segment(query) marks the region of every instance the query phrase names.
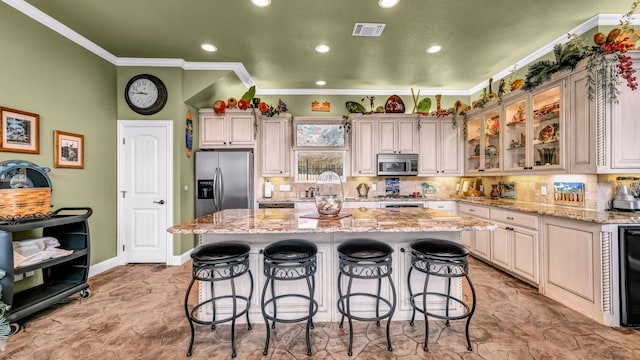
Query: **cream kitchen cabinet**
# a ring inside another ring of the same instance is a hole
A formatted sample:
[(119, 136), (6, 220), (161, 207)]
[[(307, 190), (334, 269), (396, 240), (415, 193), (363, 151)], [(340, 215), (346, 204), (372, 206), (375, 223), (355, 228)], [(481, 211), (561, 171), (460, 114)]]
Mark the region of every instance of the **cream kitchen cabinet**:
[[(570, 149), (570, 168), (572, 173), (635, 173), (640, 172), (640, 147), (632, 145), (637, 142), (637, 136), (640, 132), (640, 123), (636, 117), (640, 112), (640, 101), (638, 101), (638, 91), (630, 90), (623, 81), (619, 88), (618, 104), (608, 100), (602, 92), (597, 93), (593, 101), (589, 101), (586, 84), (588, 74), (585, 67), (586, 63), (582, 63), (569, 77), (571, 114), (569, 143)], [(633, 62), (632, 66), (636, 72), (640, 72), (640, 52), (629, 52)]]
[(260, 119), (261, 129), (261, 174), (263, 177), (274, 176), (282, 176), (287, 177), (291, 175), (290, 167), (291, 143), (291, 118), (288, 114), (271, 117), (263, 117)]
[(377, 176), (377, 161), (376, 156), (377, 152), (378, 126), (378, 120), (374, 119), (369, 116), (363, 117), (356, 115), (352, 120), (352, 126), (351, 130), (352, 134), (352, 172), (352, 176)]
[(378, 134), (379, 138), (378, 149), (378, 153), (389, 153), (394, 154), (398, 153), (411, 154), (417, 154), (419, 150), (418, 145), (417, 121), (415, 115), (406, 116), (370, 115), (378, 118)]
[(373, 201), (345, 201), (343, 204), (343, 208), (345, 209), (349, 208), (353, 209), (354, 207), (355, 209), (362, 208), (379, 208), (379, 202)]
[(444, 211), (457, 214), (458, 213), (457, 209), (457, 205), (456, 201), (438, 200), (428, 200), (430, 201), (425, 201), (424, 207), (442, 211)]
[(463, 175), (461, 137), (461, 132), (459, 127), (453, 127), (453, 120), (448, 118), (431, 118), (421, 117), (419, 120), (419, 157), (418, 176), (458, 176)]
[(550, 216), (542, 216), (542, 223), (543, 253), (542, 260), (543, 276), (541, 282), (541, 290), (544, 295), (601, 323), (615, 326), (619, 325), (619, 305), (618, 286), (617, 254), (617, 225), (611, 224), (598, 224)]
[(199, 109), (199, 146), (201, 149), (224, 148), (253, 148), (255, 144), (254, 119), (250, 110), (239, 110), (229, 109), (223, 114), (217, 114), (211, 109)]
[(537, 215), (526, 214), (518, 212), (495, 208), (490, 208), (490, 220), (496, 223), (498, 227), (491, 235), (491, 253), (490, 260), (492, 264), (497, 266), (523, 280), (537, 286), (539, 283), (539, 242), (538, 238), (539, 218)]
[(501, 108), (495, 100), (492, 104), (483, 109), (474, 110), (468, 115), (467, 124), (467, 130), (465, 140), (465, 174), (480, 174), (489, 176), (492, 173), (499, 173), (502, 171), (501, 156), (501, 117)]
[[(491, 254), (491, 231), (463, 231), (461, 234), (463, 246), (464, 244), (474, 256), (490, 262)], [(458, 203), (458, 212), (460, 215), (469, 216), (485, 220), (489, 220), (490, 216), (490, 211), (488, 207), (464, 203)]]

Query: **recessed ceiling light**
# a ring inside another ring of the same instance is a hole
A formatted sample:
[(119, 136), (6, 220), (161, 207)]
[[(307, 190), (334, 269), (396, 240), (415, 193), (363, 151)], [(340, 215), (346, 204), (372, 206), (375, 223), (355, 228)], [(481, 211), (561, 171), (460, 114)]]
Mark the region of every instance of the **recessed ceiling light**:
[(442, 50), (442, 46), (438, 45), (434, 45), (430, 47), (426, 50), (428, 54), (429, 53), (436, 53)]
[(378, 2), (380, 7), (383, 8), (389, 8), (393, 7), (399, 3), (399, 0), (379, 0)]
[(265, 7), (270, 5), (271, 4), (271, 0), (251, 0), (252, 3), (257, 6), (261, 7)]
[(210, 52), (216, 52), (218, 50), (217, 47), (211, 44), (210, 44), (204, 43), (206, 44), (202, 44), (201, 47), (204, 50)]
[(319, 80), (314, 83), (319, 86), (323, 86), (326, 85), (326, 81), (322, 80)]
[(330, 47), (329, 46), (324, 44), (320, 44), (315, 47), (315, 51), (319, 52), (320, 53), (326, 53), (330, 51)]

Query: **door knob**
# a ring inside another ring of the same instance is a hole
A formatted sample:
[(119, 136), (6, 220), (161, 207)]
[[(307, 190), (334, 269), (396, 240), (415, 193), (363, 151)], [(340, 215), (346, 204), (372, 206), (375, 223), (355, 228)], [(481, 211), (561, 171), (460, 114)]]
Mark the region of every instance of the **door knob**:
[(154, 203), (162, 205), (166, 202), (163, 200), (159, 200), (161, 201), (153, 201), (153, 203)]

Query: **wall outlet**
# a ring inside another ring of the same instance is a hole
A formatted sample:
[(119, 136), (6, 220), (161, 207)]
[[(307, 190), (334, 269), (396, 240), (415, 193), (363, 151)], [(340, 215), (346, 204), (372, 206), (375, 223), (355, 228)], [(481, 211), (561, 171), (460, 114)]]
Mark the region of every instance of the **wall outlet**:
[(373, 191), (377, 191), (377, 185), (376, 183), (372, 183), (371, 186), (371, 190)]
[(284, 185), (279, 185), (279, 190), (284, 192), (288, 192), (291, 191), (291, 186), (288, 184)]
[(540, 194), (543, 196), (546, 196), (547, 194), (547, 187), (545, 186), (541, 186), (540, 190)]

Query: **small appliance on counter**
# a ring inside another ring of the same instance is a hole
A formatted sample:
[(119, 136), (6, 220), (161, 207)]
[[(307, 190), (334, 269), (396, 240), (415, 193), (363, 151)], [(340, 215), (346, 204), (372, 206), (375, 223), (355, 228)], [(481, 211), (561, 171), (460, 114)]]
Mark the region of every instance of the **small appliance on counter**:
[(637, 198), (640, 194), (640, 178), (634, 177), (617, 177), (616, 180), (617, 181), (616, 194), (611, 207), (616, 210), (629, 211), (640, 210), (640, 200)]

